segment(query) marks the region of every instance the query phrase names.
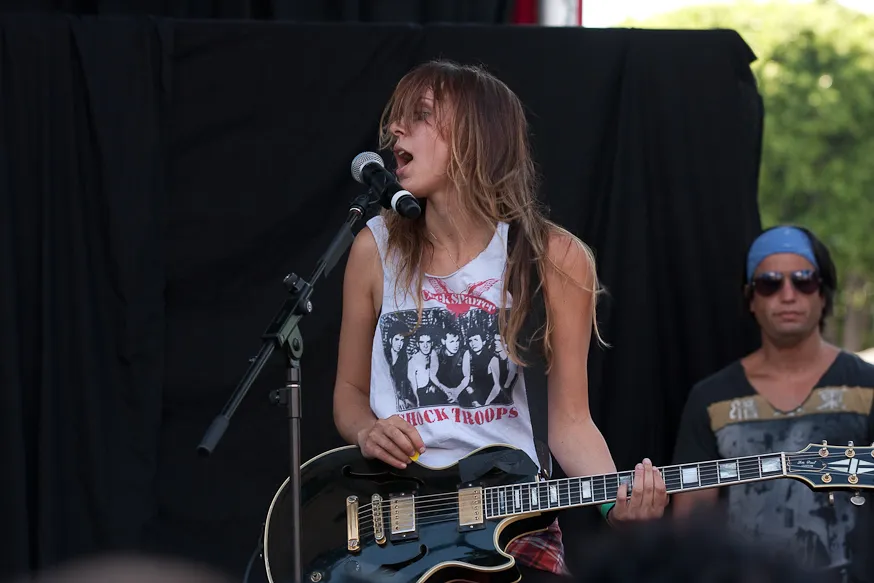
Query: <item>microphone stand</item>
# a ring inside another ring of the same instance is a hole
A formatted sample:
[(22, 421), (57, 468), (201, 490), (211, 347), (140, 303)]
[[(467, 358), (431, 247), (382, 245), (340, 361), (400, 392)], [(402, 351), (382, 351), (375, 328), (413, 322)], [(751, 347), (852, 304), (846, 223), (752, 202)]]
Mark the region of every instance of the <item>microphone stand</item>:
[(323, 274), (327, 275), (354, 240), (352, 228), (375, 200), (372, 190), (353, 199), (347, 218), (318, 262), (316, 267), (308, 282), (292, 272), (282, 280), (290, 294), (262, 336), (262, 346), (256, 357), (251, 360), (247, 371), (220, 413), (213, 421), (205, 433), (197, 450), (202, 456), (210, 455), (226, 430), (233, 415), (275, 349), (284, 349), (288, 360), (286, 382), (283, 388), (271, 391), (269, 398), (274, 405), (286, 405), (289, 420), (291, 503), (293, 519), (292, 543), (294, 583), (301, 583), (303, 569), (301, 553), (300, 481), (301, 358), (303, 351), (303, 341), (299, 328), (299, 323), (302, 317), (312, 312), (311, 296), (313, 291), (313, 285)]

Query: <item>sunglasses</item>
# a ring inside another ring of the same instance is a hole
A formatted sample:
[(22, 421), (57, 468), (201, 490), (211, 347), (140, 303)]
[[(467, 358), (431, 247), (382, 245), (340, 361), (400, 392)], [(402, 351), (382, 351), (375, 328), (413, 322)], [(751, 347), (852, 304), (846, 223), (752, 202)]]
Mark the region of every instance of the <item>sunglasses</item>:
[[(787, 275), (781, 272), (764, 272), (754, 277), (751, 283), (752, 290), (761, 296), (766, 297), (773, 295), (782, 289), (783, 282)], [(799, 270), (788, 274), (789, 279), (795, 290), (803, 294), (808, 295), (814, 294), (819, 290), (821, 281), (817, 273), (811, 270)]]

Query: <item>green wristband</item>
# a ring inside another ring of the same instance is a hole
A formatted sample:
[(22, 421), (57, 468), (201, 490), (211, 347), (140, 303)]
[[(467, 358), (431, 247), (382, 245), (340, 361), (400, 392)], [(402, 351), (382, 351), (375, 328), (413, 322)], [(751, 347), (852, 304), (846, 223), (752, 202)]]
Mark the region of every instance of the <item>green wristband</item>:
[(599, 509), (602, 516), (606, 521), (609, 511), (615, 506), (615, 502), (610, 502), (612, 503), (607, 503), (600, 505)]

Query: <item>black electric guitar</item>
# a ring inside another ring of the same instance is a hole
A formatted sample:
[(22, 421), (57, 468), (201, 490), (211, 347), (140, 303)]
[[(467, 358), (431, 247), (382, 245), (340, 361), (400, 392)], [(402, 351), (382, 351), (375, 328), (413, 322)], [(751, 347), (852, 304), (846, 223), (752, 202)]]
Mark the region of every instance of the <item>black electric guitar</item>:
[[(328, 451), (308, 461), (301, 467), (301, 504), (303, 583), (321, 583), (346, 581), (441, 582), (464, 580), (516, 581), (520, 577), (513, 558), (503, 551), (515, 537), (547, 528), (560, 510), (614, 501), (620, 482), (632, 483), (633, 472), (549, 480), (539, 480), (533, 462), (520, 450), (503, 444), (476, 450), (459, 463), (445, 468), (430, 468), (416, 462), (401, 471), (379, 461), (363, 459), (357, 446), (350, 446)], [(780, 478), (798, 479), (814, 490), (853, 490), (853, 504), (863, 504), (862, 490), (874, 488), (874, 457), (872, 447), (832, 446), (824, 442), (793, 453), (775, 453), (660, 468), (668, 494)], [(289, 480), (278, 489), (269, 509), (264, 532), (264, 561), (270, 583), (285, 583), (293, 581)], [(532, 474), (515, 475), (506, 468), (534, 467)], [(478, 471), (477, 479), (469, 479), (471, 468)]]

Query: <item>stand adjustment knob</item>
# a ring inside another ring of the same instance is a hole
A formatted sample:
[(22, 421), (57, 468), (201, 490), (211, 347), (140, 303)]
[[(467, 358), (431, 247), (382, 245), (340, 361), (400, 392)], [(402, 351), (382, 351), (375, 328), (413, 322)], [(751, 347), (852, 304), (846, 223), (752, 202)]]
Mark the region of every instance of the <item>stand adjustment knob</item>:
[(289, 292), (294, 292), (299, 291), (303, 288), (302, 279), (298, 275), (294, 273), (289, 273), (283, 280), (284, 285)]

